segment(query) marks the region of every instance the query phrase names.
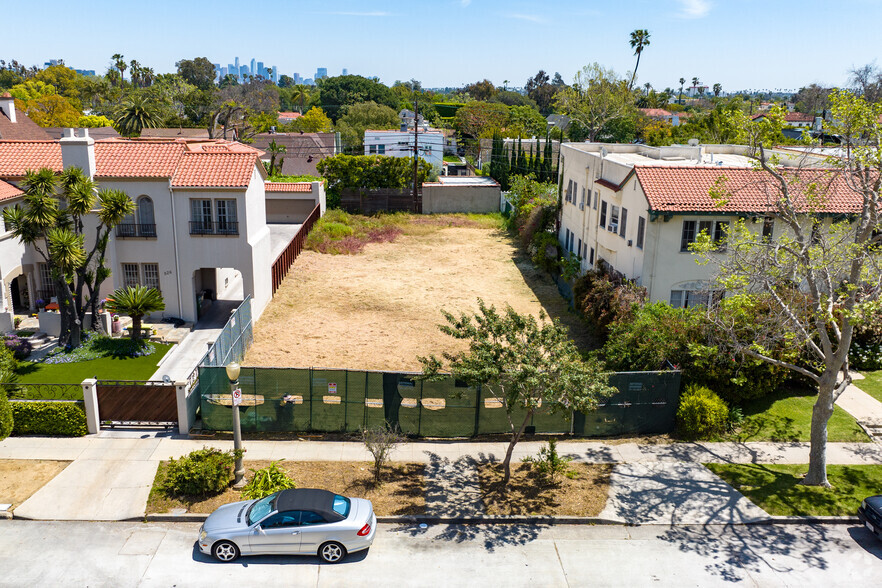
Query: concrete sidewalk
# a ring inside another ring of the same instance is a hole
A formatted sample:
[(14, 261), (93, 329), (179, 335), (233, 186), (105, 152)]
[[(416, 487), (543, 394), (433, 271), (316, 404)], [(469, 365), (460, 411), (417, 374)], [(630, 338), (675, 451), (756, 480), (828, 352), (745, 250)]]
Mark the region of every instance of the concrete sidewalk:
[[(630, 523), (686, 523), (743, 522), (763, 518), (767, 515), (703, 467), (701, 463), (767, 463), (800, 464), (808, 462), (808, 443), (679, 443), (650, 445), (569, 440), (558, 443), (559, 452), (583, 463), (615, 463), (609, 503), (603, 517)], [(231, 450), (233, 441), (193, 440), (175, 434), (150, 431), (108, 431), (80, 438), (12, 437), (0, 442), (0, 458), (67, 460), (74, 462), (14, 510), (17, 517), (50, 520), (116, 520), (142, 518), (159, 461), (179, 457), (205, 446)], [(433, 509), (454, 512), (444, 505), (446, 477), (456, 481), (457, 512), (481, 512), (480, 499), (474, 481), (474, 463), (503, 459), (506, 442), (452, 442), (428, 441), (405, 443), (392, 454), (392, 460), (424, 463), (439, 474), (426, 478)], [(370, 457), (361, 443), (326, 441), (248, 441), (244, 442), (247, 460), (332, 461), (370, 461)], [(882, 447), (874, 443), (829, 443), (828, 464), (882, 464)], [(513, 456), (515, 464), (527, 455), (536, 455), (544, 442), (529, 441), (518, 443)]]

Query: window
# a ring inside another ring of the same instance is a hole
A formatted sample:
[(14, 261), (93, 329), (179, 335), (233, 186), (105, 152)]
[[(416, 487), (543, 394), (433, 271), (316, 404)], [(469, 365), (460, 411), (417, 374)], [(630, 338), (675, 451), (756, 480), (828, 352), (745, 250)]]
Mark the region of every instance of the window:
[(137, 200), (138, 224), (137, 231), (140, 236), (149, 237), (156, 237), (154, 210), (152, 199), (146, 196), (142, 196)]
[(191, 199), (191, 234), (210, 234), (212, 231), (212, 211), (210, 199)]
[(152, 263), (142, 264), (143, 276), (142, 285), (149, 288), (155, 288), (156, 290), (160, 290), (158, 264)]
[(238, 234), (237, 212), (235, 199), (223, 199), (216, 201), (217, 213), (217, 232), (220, 234)]
[(705, 232), (709, 234), (715, 243), (720, 244), (718, 251), (725, 251), (724, 241), (729, 224), (729, 221), (700, 221), (688, 220), (683, 222), (683, 226), (681, 238), (681, 252), (689, 251), (689, 245), (695, 242), (698, 234)]
[(299, 526), (300, 523), (301, 511), (286, 511), (284, 512), (277, 513), (264, 520), (261, 524), (261, 529), (271, 529), (292, 527)]
[(564, 244), (563, 244), (565, 249), (567, 248), (569, 243), (570, 233), (569, 229), (565, 229), (565, 235)]
[(573, 184), (572, 201), (573, 205), (576, 205), (576, 201), (578, 196), (578, 184), (574, 180)]
[(594, 190), (593, 209), (597, 210), (598, 207), (599, 191)]
[(774, 219), (770, 217), (765, 217), (764, 219), (762, 231), (762, 238), (765, 240), (770, 240), (773, 238), (774, 226)]
[(569, 180), (568, 183), (566, 193), (566, 197), (565, 197), (567, 202), (571, 202), (572, 196), (572, 190), (573, 184), (572, 180)]
[(347, 498), (339, 495), (335, 495), (332, 508), (335, 512), (344, 517), (348, 517), (351, 505), (350, 500)]
[(385, 153), (385, 144), (379, 144), (381, 145), (377, 145), (377, 154), (382, 155), (386, 154)]
[(324, 524), (328, 522), (320, 515), (312, 511), (301, 511), (300, 524), (304, 526), (309, 525)]
[(578, 239), (578, 246), (576, 250), (576, 254), (580, 256), (581, 256), (582, 250), (582, 240), (580, 239)]
[(638, 217), (638, 223), (636, 243), (637, 248), (643, 249), (644, 244), (645, 222), (645, 218), (641, 216), (642, 217)]
[(613, 204), (611, 207), (610, 217), (608, 227), (609, 232), (618, 233), (620, 211), (619, 207)]
[(606, 228), (607, 209), (607, 205), (606, 201), (601, 201), (600, 219), (599, 224), (600, 228)]
[(140, 273), (138, 264), (126, 263), (122, 263), (123, 275), (123, 287), (134, 287), (140, 285)]
[(586, 196), (585, 192), (585, 188), (583, 185), (581, 196), (580, 204), (579, 206), (580, 210), (584, 210), (585, 206), (585, 200)]
[(626, 236), (627, 218), (627, 208), (622, 207), (621, 215), (620, 228), (619, 233), (623, 240)]
[(595, 252), (594, 247), (590, 248), (589, 259), (589, 265), (593, 266), (594, 264), (594, 258)]
[(723, 291), (691, 290), (671, 290), (670, 305), (676, 308), (689, 308), (699, 306), (707, 307), (710, 301), (717, 303), (722, 299)]
[(51, 297), (55, 296), (55, 287), (48, 264), (44, 263), (39, 263), (40, 289), (39, 297), (48, 303)]

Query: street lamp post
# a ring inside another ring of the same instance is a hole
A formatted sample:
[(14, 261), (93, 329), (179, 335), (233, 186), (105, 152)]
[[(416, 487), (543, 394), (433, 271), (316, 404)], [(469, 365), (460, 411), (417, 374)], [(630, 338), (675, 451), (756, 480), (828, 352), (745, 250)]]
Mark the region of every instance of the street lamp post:
[[(233, 488), (241, 488), (245, 485), (243, 460), (242, 455), (242, 447), (241, 430), (239, 406), (237, 402), (232, 401), (233, 419), (234, 448), (237, 454), (234, 474), (235, 478)], [(237, 389), (240, 370), (240, 366), (237, 362), (233, 362), (224, 367), (231, 386), (231, 392)]]

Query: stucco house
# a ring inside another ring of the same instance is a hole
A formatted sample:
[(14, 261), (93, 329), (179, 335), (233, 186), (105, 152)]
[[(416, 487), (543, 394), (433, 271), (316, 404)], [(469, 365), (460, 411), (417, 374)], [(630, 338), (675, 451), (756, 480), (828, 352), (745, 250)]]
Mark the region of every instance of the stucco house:
[[(161, 314), (195, 322), (211, 299), (228, 297), (241, 278), (241, 296), (252, 296), (254, 317), (259, 317), (272, 296), (271, 269), (274, 260), (290, 241), (304, 205), (289, 198), (272, 206), (279, 224), (267, 224), (266, 175), (257, 150), (242, 144), (222, 140), (116, 139), (94, 141), (85, 130), (68, 129), (60, 141), (0, 141), (0, 208), (15, 205), (23, 195), (15, 185), (24, 178), (26, 171), (47, 167), (58, 172), (70, 166), (80, 167), (103, 188), (124, 190), (136, 204), (136, 211), (115, 229), (108, 247), (108, 259), (112, 274), (102, 287), (102, 298), (119, 286), (144, 285), (161, 289), (167, 309)], [(5, 309), (33, 310), (37, 299), (47, 300), (54, 294), (48, 270), (38, 253), (19, 244), (5, 229), (0, 236), (0, 259)], [(310, 186), (298, 200), (314, 196)], [(286, 223), (286, 206), (291, 207), (290, 220)]]
[[(704, 229), (714, 238), (723, 238), (725, 227), (739, 217), (751, 219), (750, 227), (764, 235), (777, 234), (774, 210), (774, 189), (764, 172), (752, 168), (744, 147), (735, 145), (706, 145), (659, 147), (587, 143), (569, 143), (562, 146), (561, 162), (563, 199), (559, 239), (564, 249), (581, 257), (582, 270), (601, 268), (616, 272), (646, 288), (651, 301), (667, 301), (676, 306), (687, 306), (706, 302), (713, 269), (710, 265), (699, 265), (688, 247)], [(794, 173), (822, 173), (818, 170), (798, 168), (824, 166), (824, 158), (807, 153), (782, 152), (782, 164)], [(830, 216), (854, 212), (854, 199), (842, 185), (835, 184), (831, 190)], [(723, 207), (708, 194), (715, 188), (719, 189), (721, 178), (731, 196)]]

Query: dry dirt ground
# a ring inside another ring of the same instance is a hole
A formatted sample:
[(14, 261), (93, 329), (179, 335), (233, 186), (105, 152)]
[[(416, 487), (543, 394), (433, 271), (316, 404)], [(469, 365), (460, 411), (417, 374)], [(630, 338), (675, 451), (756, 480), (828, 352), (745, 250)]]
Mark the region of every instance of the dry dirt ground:
[(552, 279), (533, 268), (511, 237), (498, 229), (451, 227), (416, 235), (402, 235), (393, 243), (368, 244), (363, 253), (354, 255), (330, 255), (304, 251), (255, 327), (254, 343), (243, 362), (249, 366), (315, 367), (404, 371), (419, 371), (418, 357), (466, 348), (463, 343), (441, 333), (436, 326), (442, 322), (441, 308), (455, 313), (476, 311), (478, 296), (501, 309), (508, 303), (517, 311), (538, 315), (541, 309), (567, 324), (576, 343), (586, 347), (591, 343), (579, 319), (570, 311)]
[[(424, 464), (392, 462), (384, 466), (381, 486), (374, 485), (372, 464), (365, 462), (296, 462), (283, 460), (276, 463), (295, 483), (297, 488), (326, 488), (350, 497), (359, 497), (371, 500), (375, 513), (380, 516), (395, 515), (416, 515), (425, 513), (425, 492), (423, 478)], [(196, 498), (168, 497), (157, 487), (165, 479), (165, 462), (161, 462), (147, 505), (147, 513), (169, 512), (174, 509), (183, 509), (196, 513), (211, 513), (220, 506), (245, 499), (238, 490), (228, 488), (220, 494)], [(271, 461), (245, 461), (246, 479), (252, 475), (252, 471), (269, 466)]]
[(70, 462), (64, 461), (10, 459), (0, 459), (0, 503), (9, 503), (15, 507), (23, 502), (64, 469)]

